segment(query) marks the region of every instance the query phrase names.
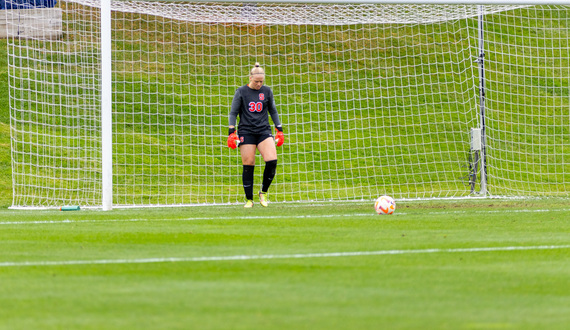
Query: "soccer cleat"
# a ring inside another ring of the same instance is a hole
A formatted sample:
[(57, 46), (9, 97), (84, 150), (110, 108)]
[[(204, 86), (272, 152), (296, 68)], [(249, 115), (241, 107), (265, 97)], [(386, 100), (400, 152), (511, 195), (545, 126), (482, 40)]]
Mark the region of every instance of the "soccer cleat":
[(253, 200), (247, 200), (246, 205), (245, 203), (244, 208), (252, 208), (254, 205)]
[(264, 193), (260, 191), (259, 193), (260, 203), (263, 207), (267, 207), (268, 206), (268, 202), (266, 198), (266, 193)]

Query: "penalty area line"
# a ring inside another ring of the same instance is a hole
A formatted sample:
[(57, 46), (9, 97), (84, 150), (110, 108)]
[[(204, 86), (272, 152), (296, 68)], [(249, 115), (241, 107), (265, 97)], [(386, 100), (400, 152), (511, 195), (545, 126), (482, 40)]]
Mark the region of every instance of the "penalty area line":
[(118, 259), (78, 260), (44, 261), (0, 262), (0, 268), (15, 267), (42, 266), (95, 265), (130, 264), (165, 263), (229, 261), (269, 260), (276, 259), (294, 259), (317, 258), (352, 257), (390, 255), (422, 254), (439, 253), (464, 253), (514, 251), (541, 250), (570, 249), (570, 245), (541, 245), (539, 246), (518, 246), (496, 247), (465, 248), (447, 249), (429, 249), (407, 250), (390, 250), (368, 251), (343, 252), (292, 254), (243, 255), (225, 256), (210, 256), (179, 258), (181, 257), (159, 258)]

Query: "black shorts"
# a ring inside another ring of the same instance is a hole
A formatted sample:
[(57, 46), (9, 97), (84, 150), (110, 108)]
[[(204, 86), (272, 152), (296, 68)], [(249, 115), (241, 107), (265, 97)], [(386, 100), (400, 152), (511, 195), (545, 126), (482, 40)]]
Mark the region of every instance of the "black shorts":
[(241, 145), (253, 144), (254, 145), (259, 145), (260, 143), (268, 138), (273, 138), (273, 135), (270, 133), (265, 133), (263, 134), (244, 134), (239, 136), (240, 144)]

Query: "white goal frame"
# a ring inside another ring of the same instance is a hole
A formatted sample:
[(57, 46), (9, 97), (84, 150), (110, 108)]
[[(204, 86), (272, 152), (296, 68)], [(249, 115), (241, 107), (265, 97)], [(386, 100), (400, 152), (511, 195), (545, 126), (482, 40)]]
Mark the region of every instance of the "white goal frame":
[[(102, 177), (102, 210), (111, 210), (113, 206), (113, 180), (112, 147), (113, 143), (112, 136), (112, 67), (111, 44), (111, 0), (101, 0), (102, 52), (102, 73), (103, 77), (102, 96), (102, 168), (103, 172)], [(465, 0), (339, 0), (333, 1), (327, 0), (240, 0), (244, 3), (279, 3), (338, 4), (454, 4), (458, 5), (465, 4)], [(549, 0), (545, 1), (529, 0), (475, 0), (468, 3), (475, 5), (507, 5), (511, 4), (522, 5), (570, 5), (570, 0)], [(481, 195), (486, 194), (486, 172), (483, 168), (481, 172)], [(235, 3), (235, 0), (196, 0), (195, 2), (218, 2)], [(481, 75), (484, 75), (484, 59), (480, 56)], [(484, 126), (481, 135), (483, 151), (485, 147)], [(484, 51), (484, 40), (481, 36), (481, 55)], [(484, 79), (481, 79), (481, 93), (484, 93)], [(482, 96), (481, 105), (481, 111), (484, 112), (484, 101)], [(484, 168), (485, 164), (484, 151), (481, 160)], [(482, 114), (481, 122), (484, 122), (484, 115)], [(482, 19), (479, 24), (483, 24)]]

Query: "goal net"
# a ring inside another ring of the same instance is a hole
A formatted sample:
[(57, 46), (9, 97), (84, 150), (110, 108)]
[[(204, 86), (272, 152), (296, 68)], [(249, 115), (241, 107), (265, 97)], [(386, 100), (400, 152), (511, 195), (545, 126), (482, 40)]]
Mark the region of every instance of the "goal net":
[[(101, 80), (101, 4), (99, 0), (58, 1), (48, 14), (40, 9), (11, 10), (7, 15), (14, 207), (49, 207), (65, 205), (100, 206), (102, 198), (102, 86), (112, 87), (112, 156), (113, 206), (177, 205), (243, 202), (240, 152), (226, 147), (229, 108), (236, 89), (247, 83), (249, 70), (256, 61), (266, 69), (266, 84), (272, 88), (287, 140), (278, 150), (279, 166), (270, 192), (272, 201), (371, 200), (384, 193), (400, 199), (455, 198), (474, 196), (567, 196), (570, 189), (570, 77), (569, 10), (564, 6), (322, 4), (165, 2), (112, 0), (112, 81)], [(264, 161), (256, 156), (255, 185), (261, 185)]]

